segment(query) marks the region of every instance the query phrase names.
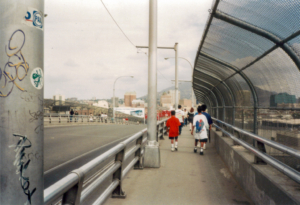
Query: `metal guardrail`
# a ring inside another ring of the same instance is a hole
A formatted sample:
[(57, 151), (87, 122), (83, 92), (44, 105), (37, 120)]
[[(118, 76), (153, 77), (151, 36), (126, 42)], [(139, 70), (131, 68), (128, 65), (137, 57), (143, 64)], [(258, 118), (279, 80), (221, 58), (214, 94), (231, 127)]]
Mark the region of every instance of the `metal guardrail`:
[[(61, 201), (61, 204), (70, 204), (77, 205), (81, 204), (98, 188), (106, 182), (111, 179), (110, 183), (102, 193), (93, 203), (93, 205), (103, 204), (108, 197), (110, 196), (118, 198), (125, 198), (126, 196), (122, 188), (122, 181), (126, 175), (127, 175), (133, 166), (136, 169), (143, 169), (144, 146), (147, 141), (147, 129), (144, 129), (97, 157), (81, 167), (73, 171), (63, 178), (48, 188), (44, 190), (44, 204), (48, 205), (51, 204), (55, 204)], [(166, 131), (165, 125), (166, 119), (157, 123), (158, 127), (159, 135), (164, 134)], [(126, 167), (124, 163), (130, 160)]]
[[(53, 113), (49, 114), (44, 114), (44, 122), (47, 123), (92, 123), (113, 123), (113, 119), (109, 117), (92, 116), (88, 115), (74, 115), (72, 116), (68, 114), (62, 114)], [(142, 119), (139, 121), (133, 121), (129, 119), (128, 121), (124, 121), (125, 118), (115, 118), (115, 122), (118, 124), (144, 124), (144, 120)]]
[(261, 151), (240, 139), (227, 131), (223, 128), (231, 129), (241, 134), (247, 135), (249, 137), (255, 140), (265, 144), (273, 148), (300, 159), (300, 151), (294, 149), (273, 141), (264, 138), (255, 134), (246, 131), (219, 120), (215, 118), (212, 118), (214, 122), (213, 126), (218, 129), (224, 134), (228, 136), (233, 140), (240, 145), (241, 145), (248, 150), (268, 164), (272, 166), (292, 179), (298, 183), (300, 183), (300, 172), (299, 172), (269, 155)]

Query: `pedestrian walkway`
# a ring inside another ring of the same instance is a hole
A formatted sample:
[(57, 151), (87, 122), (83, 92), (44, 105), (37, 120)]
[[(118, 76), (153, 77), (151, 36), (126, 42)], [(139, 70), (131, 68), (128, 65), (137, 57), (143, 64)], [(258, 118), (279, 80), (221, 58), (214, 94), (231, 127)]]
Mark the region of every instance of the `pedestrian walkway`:
[(161, 166), (159, 169), (149, 168), (142, 170), (132, 170), (123, 181), (123, 189), (127, 195), (126, 199), (117, 199), (111, 198), (107, 200), (106, 204), (113, 205), (166, 205), (170, 204), (175, 205), (190, 205), (194, 204), (211, 205), (224, 204), (243, 205), (249, 205), (254, 203), (246, 196), (243, 190), (239, 187), (220, 157), (217, 153), (212, 143), (208, 144), (203, 156), (199, 155), (199, 150), (196, 155), (193, 151), (194, 147), (194, 139), (189, 130), (188, 127), (184, 127), (181, 136), (179, 137), (178, 152), (171, 152), (170, 140), (165, 135), (165, 140), (160, 140)]

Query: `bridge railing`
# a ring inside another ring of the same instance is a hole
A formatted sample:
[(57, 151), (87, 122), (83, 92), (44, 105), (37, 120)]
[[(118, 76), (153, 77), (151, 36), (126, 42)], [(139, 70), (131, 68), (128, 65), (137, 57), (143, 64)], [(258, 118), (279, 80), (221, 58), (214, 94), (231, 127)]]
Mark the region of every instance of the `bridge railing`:
[[(85, 204), (88, 199), (88, 204), (103, 204), (107, 198), (111, 196), (117, 198), (125, 198), (126, 196), (122, 188), (122, 181), (132, 168), (139, 169), (143, 169), (144, 149), (145, 144), (147, 141), (147, 129), (144, 129), (125, 140), (81, 167), (71, 172), (66, 176), (48, 188), (44, 190), (44, 204), (55, 204), (61, 202), (61, 204), (72, 204), (74, 205)], [(166, 131), (165, 125), (166, 120), (157, 122), (159, 129), (158, 137)], [(100, 189), (101, 193), (94, 194)], [(93, 199), (91, 203), (91, 198)]]
[(214, 122), (214, 126), (223, 133), (223, 135), (229, 136), (235, 143), (242, 146), (266, 163), (272, 166), (292, 179), (298, 183), (300, 183), (300, 172), (299, 172), (268, 154), (262, 150), (258, 149), (244, 141), (240, 137), (241, 135), (245, 135), (251, 138), (255, 141), (267, 145), (284, 153), (297, 158), (300, 159), (300, 151), (286, 146), (271, 140), (264, 138), (260, 136), (244, 130), (214, 118), (212, 118)]
[[(107, 116), (105, 117), (98, 116), (82, 115), (72, 115), (66, 114), (50, 113), (46, 113), (48, 114), (44, 114), (44, 123), (50, 123), (48, 124), (55, 123), (113, 123), (112, 118)], [(123, 116), (122, 118), (118, 117), (119, 118), (115, 118), (115, 122), (119, 124), (144, 124), (144, 120), (143, 119), (139, 120), (128, 117), (128, 121), (124, 121), (125, 118)]]

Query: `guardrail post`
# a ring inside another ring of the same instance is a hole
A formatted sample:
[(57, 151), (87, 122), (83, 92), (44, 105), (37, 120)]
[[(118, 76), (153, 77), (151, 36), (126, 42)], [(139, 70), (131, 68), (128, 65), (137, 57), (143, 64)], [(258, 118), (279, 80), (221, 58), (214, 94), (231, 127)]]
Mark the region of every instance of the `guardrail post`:
[(137, 169), (142, 170), (144, 168), (143, 157), (142, 153), (143, 147), (143, 142), (144, 136), (145, 134), (147, 138), (147, 132), (144, 132), (142, 136), (141, 137), (137, 139), (136, 144), (138, 145), (139, 143), (140, 147), (135, 153), (136, 154), (134, 155), (139, 157), (139, 159), (134, 166), (134, 169)]
[(112, 181), (115, 181), (113, 180), (117, 179), (119, 180), (119, 184), (116, 188), (112, 193), (112, 198), (126, 198), (126, 195), (124, 191), (123, 193), (122, 186), (122, 174), (124, 163), (125, 150), (126, 146), (125, 146), (123, 150), (116, 154), (115, 161), (120, 161), (122, 165), (113, 173)]
[[(257, 141), (254, 139), (253, 140), (253, 146), (254, 146), (259, 150), (262, 152), (266, 153), (266, 151), (264, 143)], [(254, 129), (253, 132), (255, 134), (257, 134), (257, 110), (259, 110), (255, 107), (254, 106), (253, 125), (254, 125), (253, 128)], [(254, 162), (257, 164), (266, 164), (262, 159), (256, 156), (254, 158)]]
[[(260, 151), (264, 153), (266, 153), (266, 151), (264, 143), (257, 141), (253, 139), (255, 141), (254, 144), (255, 142), (255, 147)], [(267, 163), (260, 158), (255, 155), (254, 158), (254, 163), (257, 164), (265, 164)]]
[(49, 122), (50, 124), (51, 122), (51, 115), (50, 113)]
[(59, 123), (61, 123), (61, 115), (59, 115)]
[[(241, 138), (240, 135), (240, 133), (234, 130), (233, 131), (233, 135), (239, 139)], [(235, 141), (233, 140), (233, 145), (240, 145)]]
[(84, 176), (82, 172), (78, 169), (71, 172), (69, 173), (73, 173), (78, 175), (78, 183), (75, 185), (70, 189), (66, 192), (64, 194), (62, 198), (62, 205), (80, 205), (80, 198), (82, 190), (84, 180)]

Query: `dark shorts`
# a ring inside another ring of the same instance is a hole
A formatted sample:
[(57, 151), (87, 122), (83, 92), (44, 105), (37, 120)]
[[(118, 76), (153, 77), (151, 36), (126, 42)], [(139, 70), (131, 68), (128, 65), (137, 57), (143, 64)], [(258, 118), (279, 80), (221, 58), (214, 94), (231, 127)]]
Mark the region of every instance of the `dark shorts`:
[(169, 137), (170, 140), (174, 139), (177, 140), (178, 139), (178, 135), (177, 137)]
[(207, 138), (205, 139), (199, 139), (201, 140), (195, 139), (195, 142), (199, 142), (197, 141), (203, 142), (207, 142)]

